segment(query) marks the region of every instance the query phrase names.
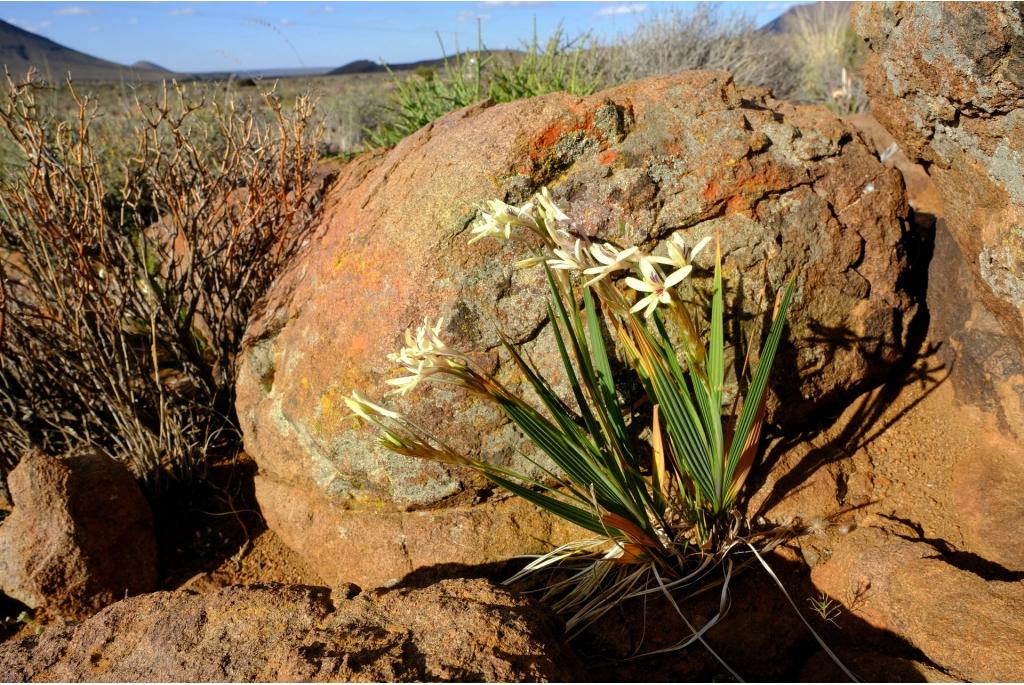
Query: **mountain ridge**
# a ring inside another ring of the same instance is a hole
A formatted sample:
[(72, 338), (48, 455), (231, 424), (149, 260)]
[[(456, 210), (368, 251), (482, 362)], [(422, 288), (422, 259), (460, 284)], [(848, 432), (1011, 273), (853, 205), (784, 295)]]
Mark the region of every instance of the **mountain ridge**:
[(136, 81), (155, 80), (174, 77), (176, 73), (156, 68), (136, 66), (130, 67), (96, 57), (73, 49), (4, 21), (0, 20), (0, 64), (14, 75), (24, 74), (32, 67), (48, 80), (62, 79), (69, 74), (75, 80), (107, 80), (111, 81), (128, 80)]

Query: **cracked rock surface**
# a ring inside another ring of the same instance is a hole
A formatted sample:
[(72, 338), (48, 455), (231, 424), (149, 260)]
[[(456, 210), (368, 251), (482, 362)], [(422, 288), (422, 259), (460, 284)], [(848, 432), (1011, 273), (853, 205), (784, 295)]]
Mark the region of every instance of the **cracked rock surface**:
[(0, 645), (0, 675), (5, 681), (124, 682), (336, 682), (340, 681), (379, 682), (438, 681), (519, 682), (571, 680), (580, 663), (560, 638), (560, 625), (546, 610), (483, 581), (448, 580), (427, 588), (361, 593), (353, 585), (333, 593), (326, 588), (298, 585), (232, 586), (202, 594), (185, 591), (154, 593), (118, 602), (83, 623), (48, 627), (42, 635)]
[[(582, 99), (560, 93), (497, 106), (477, 105), (448, 114), (387, 151), (364, 155), (346, 166), (328, 196), (324, 222), (291, 268), (275, 285), (247, 333), (236, 390), (246, 449), (260, 464), (256, 492), (269, 526), (327, 582), (387, 583), (428, 564), (477, 564), (542, 550), (578, 533), (521, 503), (497, 498), (474, 474), (391, 454), (347, 418), (343, 400), (354, 388), (379, 399), (392, 370), (385, 354), (399, 349), (405, 329), (443, 316), (446, 342), (474, 356), (513, 388), (520, 383), (499, 343), (499, 330), (524, 347), (541, 370), (558, 378), (558, 353), (545, 322), (546, 288), (541, 270), (517, 271), (512, 263), (530, 254), (528, 245), (488, 240), (467, 246), (468, 228), (483, 201), (495, 197), (519, 203), (547, 184), (581, 236), (652, 248), (678, 230), (692, 243), (707, 235), (720, 235), (729, 305), (743, 312), (744, 327), (760, 321), (790, 274), (797, 273), (798, 289), (777, 366), (769, 419), (795, 427), (816, 407), (843, 400), (853, 390), (883, 375), (902, 356), (917, 303), (903, 288), (908, 260), (903, 248), (908, 208), (899, 171), (884, 167), (855, 131), (823, 108), (779, 103), (762, 90), (737, 88), (725, 72), (690, 72), (629, 83)], [(528, 470), (532, 448), (492, 407), (437, 386), (393, 403), (464, 453)], [(698, 288), (710, 281), (705, 268), (694, 279)]]

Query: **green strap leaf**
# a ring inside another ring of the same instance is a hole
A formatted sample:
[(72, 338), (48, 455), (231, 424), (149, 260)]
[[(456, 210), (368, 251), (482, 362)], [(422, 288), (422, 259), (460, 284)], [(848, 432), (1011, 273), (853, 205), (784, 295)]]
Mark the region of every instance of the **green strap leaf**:
[(730, 447), (727, 472), (730, 478), (730, 483), (744, 445), (752, 427), (765, 391), (770, 373), (785, 324), (789, 309), (795, 289), (796, 275), (794, 274), (789, 281), (774, 319), (767, 339), (763, 348), (751, 383), (748, 389)]

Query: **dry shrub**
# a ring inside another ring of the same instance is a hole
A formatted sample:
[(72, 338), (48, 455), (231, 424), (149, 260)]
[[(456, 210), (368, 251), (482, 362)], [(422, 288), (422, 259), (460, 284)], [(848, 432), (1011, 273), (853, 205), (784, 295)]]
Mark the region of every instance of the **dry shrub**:
[(802, 100), (824, 103), (839, 114), (848, 114), (865, 110), (868, 105), (861, 74), (864, 56), (864, 44), (850, 26), (850, 8), (848, 3), (832, 3), (818, 2), (788, 16), (782, 27), (787, 38), (786, 44), (793, 63), (798, 71), (800, 87), (796, 95)]
[(252, 308), (302, 242), (320, 206), (315, 170), (317, 136), (311, 102), (300, 97), (290, 112), (269, 92), (263, 122), (228, 98), (214, 104), (175, 84), (153, 102), (137, 104), (132, 124), (125, 127), (127, 154), (116, 156), (95, 139), (99, 113), (94, 103), (71, 90), (78, 115), (69, 120), (48, 112), (38, 101), (42, 89), (30, 77), (24, 84), (8, 80), (8, 92), (0, 112), (0, 124), (21, 157), (21, 168), (3, 180), (0, 192), (0, 262), (3, 272), (2, 335), (0, 339), (0, 460), (6, 472), (30, 446), (57, 454), (85, 443), (127, 463), (138, 477), (158, 486), (163, 478), (195, 475), (211, 450), (238, 446), (233, 393), (236, 353)]
[(647, 18), (638, 21), (634, 33), (619, 40), (614, 48), (615, 56), (611, 63), (615, 65), (609, 80), (618, 82), (655, 75), (697, 69), (730, 71), (739, 84), (771, 88), (776, 97), (785, 98), (796, 92), (799, 86), (794, 68), (785, 50), (781, 48), (778, 37), (766, 32), (759, 31), (751, 19), (741, 14), (719, 16), (714, 4), (699, 4), (691, 12), (674, 9), (658, 12)]

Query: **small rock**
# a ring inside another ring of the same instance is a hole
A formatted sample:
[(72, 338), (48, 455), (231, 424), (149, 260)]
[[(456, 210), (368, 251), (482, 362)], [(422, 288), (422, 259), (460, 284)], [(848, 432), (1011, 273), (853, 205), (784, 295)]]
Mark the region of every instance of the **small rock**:
[(122, 598), (155, 589), (157, 581), (157, 553), (151, 512), (135, 480), (123, 465), (101, 454), (87, 452), (59, 460), (37, 452), (28, 454), (8, 476), (14, 507), (13, 513), (0, 525), (0, 590), (32, 608), (45, 607), (67, 618), (83, 618)]
[(569, 681), (582, 672), (578, 660), (561, 638), (561, 627), (552, 615), (532, 602), (479, 580), (450, 580), (423, 589), (379, 590), (348, 598), (345, 592), (332, 594), (327, 588), (296, 585), (232, 586), (202, 595), (186, 591), (155, 593), (118, 602), (78, 626), (67, 626), (0, 646), (0, 678), (10, 681), (298, 681), (303, 682), (372, 681)]

